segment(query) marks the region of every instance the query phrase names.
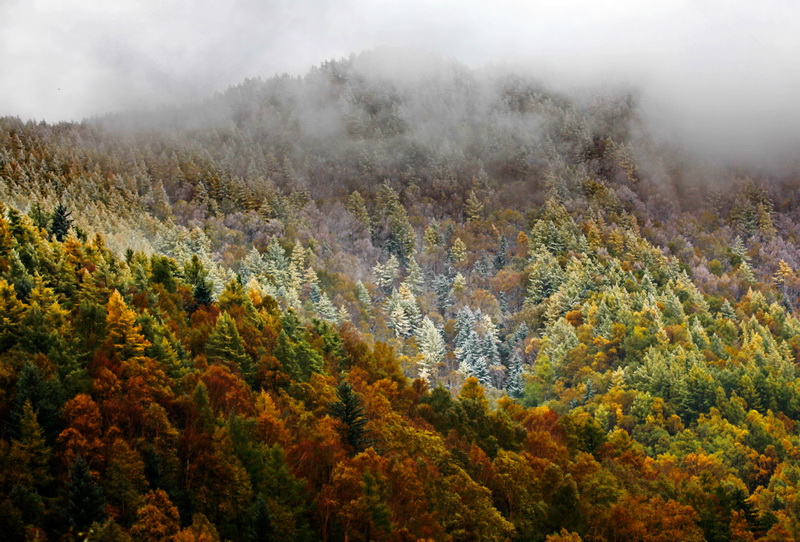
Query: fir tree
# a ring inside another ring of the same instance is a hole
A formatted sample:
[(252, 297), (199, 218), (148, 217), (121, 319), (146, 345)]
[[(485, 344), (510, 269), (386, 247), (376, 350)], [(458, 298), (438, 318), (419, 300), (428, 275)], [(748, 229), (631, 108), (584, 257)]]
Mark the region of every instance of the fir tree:
[(484, 205), (477, 196), (474, 190), (471, 190), (464, 206), (464, 216), (467, 221), (476, 221), (481, 219), (484, 208)]
[(318, 312), (322, 317), (324, 319), (334, 323), (338, 323), (338, 315), (337, 310), (326, 293), (322, 293), (316, 306)]
[(62, 242), (65, 238), (74, 221), (71, 217), (71, 213), (63, 203), (59, 203), (56, 207), (53, 213), (50, 231), (57, 241)]
[(509, 396), (514, 398), (518, 398), (522, 396), (524, 392), (524, 383), (522, 377), (522, 368), (523, 362), (521, 354), (519, 350), (515, 350), (509, 362), (509, 369), (505, 389)]
[(356, 285), (356, 297), (359, 303), (363, 309), (368, 311), (371, 309), (372, 305), (371, 299), (368, 291), (362, 282), (359, 280)]
[(500, 270), (506, 267), (507, 263), (507, 259), (508, 243), (507, 239), (505, 235), (500, 235), (498, 252), (495, 257), (493, 262), (495, 270)]
[(437, 303), (437, 307), (440, 313), (444, 316), (451, 303), (451, 280), (444, 274), (434, 276), (433, 284), (433, 288), (436, 295)]
[(353, 455), (363, 451), (371, 442), (369, 438), (369, 432), (366, 428), (367, 419), (359, 397), (348, 382), (343, 380), (337, 387), (337, 401), (330, 404), (329, 409), (331, 416), (341, 421), (342, 425), (342, 439), (350, 448)]
[(436, 367), (443, 361), (445, 353), (445, 344), (441, 334), (427, 315), (423, 320), (416, 333), (418, 346), (421, 359), (419, 364), (420, 368), (420, 377), (428, 379), (430, 374), (434, 374)]
[(79, 454), (70, 469), (66, 508), (67, 517), (71, 524), (79, 531), (84, 531), (95, 522), (103, 519), (105, 515), (104, 509), (105, 501), (101, 488), (95, 481), (90, 472), (88, 463)]
[(424, 284), (424, 279), (422, 271), (415, 258), (412, 256), (409, 260), (407, 268), (407, 276), (405, 282), (410, 290), (415, 295), (419, 295), (422, 293)]
[(249, 538), (251, 542), (271, 542), (275, 540), (275, 536), (272, 516), (266, 501), (260, 492), (253, 503), (252, 524)]
[(245, 381), (252, 385), (255, 375), (255, 367), (253, 361), (246, 351), (235, 322), (226, 311), (217, 320), (214, 331), (209, 335), (206, 345), (206, 352), (209, 360), (229, 363), (240, 370)]

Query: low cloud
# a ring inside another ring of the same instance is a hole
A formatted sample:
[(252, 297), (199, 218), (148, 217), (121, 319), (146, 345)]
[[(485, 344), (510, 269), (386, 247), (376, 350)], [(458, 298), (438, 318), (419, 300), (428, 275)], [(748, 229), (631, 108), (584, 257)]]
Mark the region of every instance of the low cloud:
[(459, 60), (472, 67), (496, 64), (511, 64), (539, 75), (547, 83), (572, 87), (623, 83), (640, 89), (643, 114), (656, 135), (714, 158), (768, 160), (792, 157), (800, 145), (800, 72), (797, 68), (797, 37), (800, 33), (800, 3), (778, 0), (757, 3), (740, 0), (631, 1), (601, 2), (582, 0), (465, 2), (408, 0), (334, 0), (327, 2), (304, 0), (197, 2), (186, 0), (147, 0), (132, 2), (33, 0), (7, 0), (0, 7), (0, 114), (55, 121), (80, 119), (121, 109), (176, 103), (206, 96), (248, 78), (286, 72), (301, 75), (320, 61), (378, 47), (410, 47)]

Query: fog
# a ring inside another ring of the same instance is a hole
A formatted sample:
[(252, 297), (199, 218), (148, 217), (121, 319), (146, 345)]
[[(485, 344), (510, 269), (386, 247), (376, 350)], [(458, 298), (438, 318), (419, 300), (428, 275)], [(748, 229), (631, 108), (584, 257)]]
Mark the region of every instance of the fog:
[[(47, 121), (76, 120), (121, 109), (148, 107), (202, 98), (248, 78), (278, 73), (303, 74), (319, 62), (378, 47), (409, 48), (455, 59), (471, 67), (502, 66), (531, 73), (554, 87), (577, 88), (627, 85), (639, 89), (641, 113), (655, 136), (715, 158), (767, 161), (794, 157), (800, 147), (800, 71), (796, 57), (800, 44), (800, 3), (790, 1), (698, 0), (601, 2), (584, 0), (466, 2), (409, 0), (300, 0), (205, 2), (182, 0), (99, 1), (5, 0), (0, 5), (0, 114)], [(406, 70), (408, 66), (384, 65), (381, 70)]]

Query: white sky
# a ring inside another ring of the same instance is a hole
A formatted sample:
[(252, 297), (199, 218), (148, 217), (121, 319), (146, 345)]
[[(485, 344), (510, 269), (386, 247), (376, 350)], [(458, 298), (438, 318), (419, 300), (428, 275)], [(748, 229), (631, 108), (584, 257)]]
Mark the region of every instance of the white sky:
[(643, 88), (648, 115), (660, 121), (659, 130), (687, 142), (706, 141), (711, 152), (734, 155), (779, 145), (785, 151), (800, 151), (800, 2), (793, 0), (503, 0), (483, 1), (385, 0), (0, 0), (0, 114), (55, 121), (74, 120), (119, 109), (202, 97), (249, 77), (266, 77), (278, 72), (301, 74), (318, 62), (381, 46), (411, 47), (454, 58), (472, 66), (509, 62), (525, 65), (559, 79), (583, 83), (618, 78)]

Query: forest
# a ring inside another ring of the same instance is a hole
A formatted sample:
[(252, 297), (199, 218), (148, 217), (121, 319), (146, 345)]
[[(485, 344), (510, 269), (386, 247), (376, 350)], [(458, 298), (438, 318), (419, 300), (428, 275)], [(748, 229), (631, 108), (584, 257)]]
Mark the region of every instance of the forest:
[(0, 117), (0, 528), (7, 540), (176, 541), (526, 541), (559, 542), (783, 541), (800, 539), (800, 176), (796, 172), (713, 162), (650, 136), (633, 91), (567, 93), (524, 74), (498, 69), (472, 69), (444, 59), (397, 73), (368, 53), (322, 63), (302, 77), (253, 78), (197, 103), (52, 124)]

